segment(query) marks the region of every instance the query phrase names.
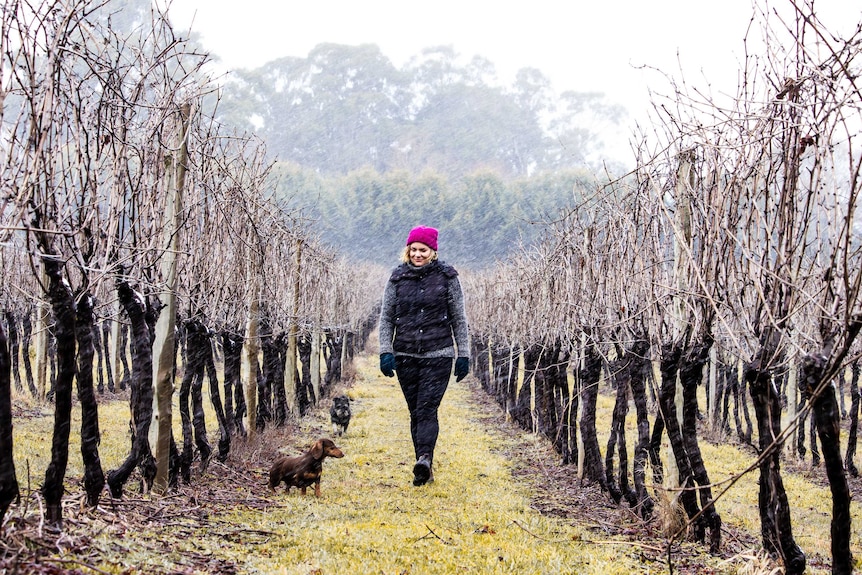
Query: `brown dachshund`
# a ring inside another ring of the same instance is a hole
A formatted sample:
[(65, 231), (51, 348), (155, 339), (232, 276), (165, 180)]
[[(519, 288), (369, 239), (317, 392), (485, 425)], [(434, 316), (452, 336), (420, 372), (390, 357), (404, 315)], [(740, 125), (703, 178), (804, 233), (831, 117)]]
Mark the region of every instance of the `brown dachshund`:
[(322, 471), (322, 462), (327, 457), (340, 458), (344, 456), (343, 452), (337, 447), (333, 441), (327, 438), (322, 438), (317, 440), (307, 452), (299, 456), (281, 457), (274, 462), (269, 472), (269, 487), (273, 490), (283, 481), (286, 486), (286, 491), (289, 492), (291, 487), (298, 487), (305, 496), (307, 487), (314, 484), (314, 492), (316, 497), (320, 497), (320, 483)]

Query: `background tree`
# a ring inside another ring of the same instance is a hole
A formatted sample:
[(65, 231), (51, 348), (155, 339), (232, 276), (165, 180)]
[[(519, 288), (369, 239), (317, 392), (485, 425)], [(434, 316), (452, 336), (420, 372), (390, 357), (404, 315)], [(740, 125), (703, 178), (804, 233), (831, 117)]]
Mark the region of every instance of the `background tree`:
[(404, 237), (411, 226), (420, 224), (437, 226), (443, 235), (442, 257), (448, 261), (480, 269), (504, 258), (519, 246), (533, 244), (543, 231), (543, 225), (557, 218), (561, 209), (582, 197), (585, 190), (594, 185), (595, 177), (585, 171), (571, 170), (538, 173), (529, 177), (507, 180), (491, 169), (479, 170), (452, 182), (438, 172), (429, 170), (418, 175), (402, 170), (380, 173), (369, 169), (359, 170), (342, 177), (325, 177), (298, 166), (275, 162), (272, 173), (277, 198), (288, 208), (302, 213), (323, 241), (334, 246), (352, 245), (356, 257), (374, 264), (388, 266), (397, 261)]
[(253, 70), (239, 70), (226, 84), (219, 117), (229, 124), (259, 133), (274, 156), (332, 176), (368, 168), (381, 172), (404, 169), (415, 175), (431, 169), (453, 180), (478, 170), (494, 170), (501, 178), (523, 177), (541, 169), (600, 165), (600, 132), (621, 120), (621, 108), (605, 102), (600, 94), (565, 93), (562, 107), (551, 104), (556, 99), (550, 82), (536, 68), (520, 70), (512, 87), (498, 85), (494, 64), (476, 56), (462, 65), (461, 56), (450, 45), (427, 48), (398, 69), (373, 45), (348, 46), (322, 43), (311, 50), (307, 58), (281, 58)]

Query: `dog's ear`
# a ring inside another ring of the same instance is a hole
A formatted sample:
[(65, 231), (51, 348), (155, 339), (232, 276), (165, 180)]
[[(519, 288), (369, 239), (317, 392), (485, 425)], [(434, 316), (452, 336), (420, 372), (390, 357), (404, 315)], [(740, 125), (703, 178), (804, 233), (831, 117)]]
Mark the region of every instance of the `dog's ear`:
[(311, 449), (311, 453), (314, 459), (319, 459), (323, 456), (324, 450), (323, 440), (319, 438), (314, 444)]

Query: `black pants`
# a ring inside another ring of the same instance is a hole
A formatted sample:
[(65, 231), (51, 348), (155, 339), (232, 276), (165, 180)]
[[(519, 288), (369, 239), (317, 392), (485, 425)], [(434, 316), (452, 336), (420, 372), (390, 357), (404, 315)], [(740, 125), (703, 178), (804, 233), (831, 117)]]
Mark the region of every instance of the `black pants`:
[(453, 358), (417, 358), (405, 356), (396, 356), (396, 373), (410, 413), (410, 428), (416, 459), (426, 454), (433, 460), (434, 450), (439, 432), (438, 409), (447, 388), (453, 365)]

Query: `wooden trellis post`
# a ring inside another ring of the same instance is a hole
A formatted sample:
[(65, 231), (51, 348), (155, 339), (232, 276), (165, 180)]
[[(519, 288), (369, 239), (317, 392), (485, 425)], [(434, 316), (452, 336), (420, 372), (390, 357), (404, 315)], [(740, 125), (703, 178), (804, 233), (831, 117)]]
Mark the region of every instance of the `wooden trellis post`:
[[(675, 188), (674, 241), (674, 274), (676, 281), (677, 292), (673, 299), (674, 328), (673, 337), (674, 341), (680, 340), (685, 332), (689, 322), (689, 313), (686, 308), (685, 295), (690, 291), (691, 275), (690, 265), (692, 240), (692, 220), (690, 195), (693, 184), (692, 160), (694, 152), (688, 151), (680, 154)], [(671, 488), (679, 487), (679, 469), (669, 442), (667, 460), (668, 472), (665, 476), (666, 485)], [(676, 389), (674, 397), (677, 421), (683, 422), (683, 391), (682, 384), (677, 373)]]
[(291, 412), (297, 413), (298, 408), (296, 397), (297, 349), (300, 294), (300, 285), (303, 241), (300, 237), (296, 241), (292, 307), (288, 338), (288, 345), (284, 379), (286, 394), (286, 402)]
[(182, 209), (188, 151), (186, 138), (191, 106), (187, 103), (180, 106), (179, 153), (168, 171), (169, 182), (167, 186), (164, 221), (162, 231), (165, 249), (161, 262), (163, 282), (160, 297), (163, 307), (156, 324), (156, 337), (153, 347), (153, 379), (155, 388), (152, 431), (156, 432), (155, 444), (157, 468), (152, 490), (159, 495), (167, 492), (170, 451), (170, 442), (172, 431), (173, 360), (175, 355), (177, 266), (177, 256), (180, 245), (179, 239), (182, 226)]

